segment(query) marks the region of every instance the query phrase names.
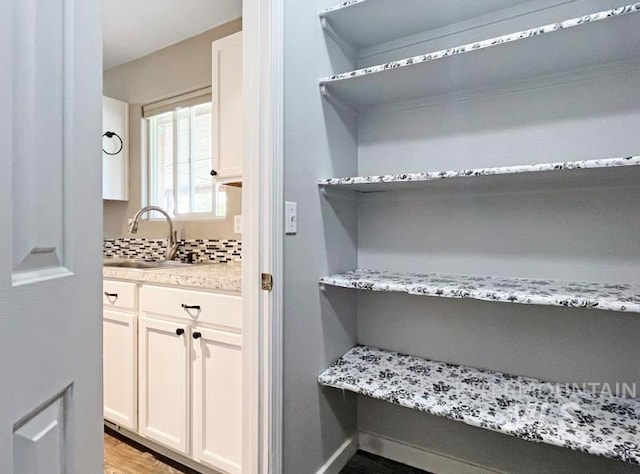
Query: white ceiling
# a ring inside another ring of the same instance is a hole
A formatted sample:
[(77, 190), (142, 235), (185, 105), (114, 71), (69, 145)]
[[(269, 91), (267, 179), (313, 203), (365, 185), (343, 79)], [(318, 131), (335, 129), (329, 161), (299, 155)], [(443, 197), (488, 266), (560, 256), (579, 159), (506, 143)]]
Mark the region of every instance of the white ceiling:
[(104, 30), (103, 46), (104, 50), (104, 70), (146, 55), (241, 16), (242, 0), (103, 0)]

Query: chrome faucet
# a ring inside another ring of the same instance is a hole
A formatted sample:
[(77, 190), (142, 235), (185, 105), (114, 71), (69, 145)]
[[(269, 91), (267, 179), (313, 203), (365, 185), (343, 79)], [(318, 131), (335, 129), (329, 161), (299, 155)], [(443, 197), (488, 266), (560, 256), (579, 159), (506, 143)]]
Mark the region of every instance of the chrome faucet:
[(164, 215), (169, 225), (169, 234), (167, 246), (166, 260), (172, 260), (178, 252), (177, 231), (174, 230), (173, 222), (170, 215), (162, 208), (155, 206), (145, 206), (137, 212), (129, 226), (128, 231), (133, 234), (136, 234), (138, 230), (139, 221), (142, 215), (148, 212), (156, 211)]

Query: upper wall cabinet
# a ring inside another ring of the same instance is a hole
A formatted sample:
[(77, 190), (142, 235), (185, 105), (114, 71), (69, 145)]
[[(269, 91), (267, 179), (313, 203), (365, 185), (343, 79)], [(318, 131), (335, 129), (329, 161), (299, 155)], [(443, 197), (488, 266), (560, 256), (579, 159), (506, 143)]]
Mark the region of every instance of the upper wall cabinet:
[(213, 160), (216, 177), (220, 182), (229, 184), (242, 182), (243, 142), (243, 93), (242, 86), (243, 82), (242, 61), (242, 31), (212, 42), (212, 91), (213, 113), (212, 120)]
[(103, 126), (102, 130), (103, 164), (103, 199), (125, 201), (129, 200), (128, 191), (128, 176), (129, 154), (128, 142), (129, 134), (129, 125), (128, 121), (129, 107), (127, 103), (107, 97), (103, 97)]

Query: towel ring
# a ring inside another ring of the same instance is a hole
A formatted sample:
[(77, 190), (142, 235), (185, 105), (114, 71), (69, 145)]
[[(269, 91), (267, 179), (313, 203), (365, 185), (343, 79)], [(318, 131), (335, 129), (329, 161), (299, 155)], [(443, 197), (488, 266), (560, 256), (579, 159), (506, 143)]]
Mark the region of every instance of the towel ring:
[(122, 139), (117, 133), (109, 131), (106, 131), (103, 135), (103, 137), (111, 138), (115, 136), (119, 139), (120, 143), (120, 147), (119, 148), (116, 152), (112, 153), (108, 152), (103, 148), (103, 150), (102, 150), (105, 154), (113, 156), (118, 154), (122, 151), (123, 147), (123, 141)]

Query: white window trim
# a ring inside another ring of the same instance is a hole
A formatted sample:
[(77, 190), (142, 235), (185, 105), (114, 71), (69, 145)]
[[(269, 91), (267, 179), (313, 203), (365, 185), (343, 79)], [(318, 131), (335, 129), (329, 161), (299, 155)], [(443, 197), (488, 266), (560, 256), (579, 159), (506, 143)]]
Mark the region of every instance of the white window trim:
[[(172, 217), (172, 220), (176, 222), (185, 221), (222, 221), (226, 220), (229, 216), (219, 216), (211, 217), (212, 213), (194, 213), (190, 214), (182, 214)], [(150, 221), (163, 221), (166, 219), (164, 218), (151, 218)]]
[[(143, 145), (141, 150), (145, 158), (142, 161), (144, 179), (142, 184), (144, 205), (152, 204), (152, 183), (159, 181), (152, 178), (153, 170), (151, 164), (151, 154), (154, 147), (149, 122), (153, 117), (169, 112), (169, 109), (157, 114), (148, 115), (143, 112), (141, 131)], [(217, 183), (213, 177), (214, 183), (214, 189), (212, 195), (212, 211), (204, 213), (189, 213), (175, 214), (172, 219), (178, 222), (205, 222), (220, 222), (228, 219), (228, 212), (223, 216), (217, 214), (218, 196), (218, 187), (224, 184)], [(174, 206), (177, 206), (178, 174), (177, 152), (178, 150), (176, 110), (170, 111), (174, 114), (173, 119), (173, 176)], [(164, 221), (165, 217), (153, 217), (153, 213), (149, 213), (144, 217), (151, 222), (159, 222)], [(184, 95), (185, 100), (191, 100), (193, 96), (212, 90), (209, 88)], [(168, 103), (179, 103), (176, 97), (157, 103), (164, 105)], [(147, 107), (153, 109), (152, 105), (143, 106), (143, 110)], [(193, 128), (190, 122), (190, 133), (193, 134)], [(193, 181), (193, 166), (191, 170)], [(192, 144), (190, 139), (189, 148)], [(213, 155), (212, 157), (212, 168), (213, 166)]]

